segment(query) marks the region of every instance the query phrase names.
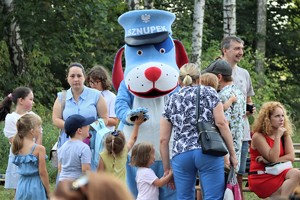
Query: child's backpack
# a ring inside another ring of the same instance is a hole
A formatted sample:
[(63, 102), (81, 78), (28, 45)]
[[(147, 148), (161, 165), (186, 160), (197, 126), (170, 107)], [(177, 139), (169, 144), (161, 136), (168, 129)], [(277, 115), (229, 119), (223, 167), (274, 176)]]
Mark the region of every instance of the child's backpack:
[(94, 171), (96, 171), (99, 163), (99, 156), (102, 151), (103, 151), (105, 144), (105, 139), (107, 135), (107, 134), (111, 133), (111, 130), (106, 127), (102, 118), (99, 118), (99, 119), (90, 125), (90, 132), (92, 136), (91, 135), (90, 142), (90, 146), (92, 154), (91, 166), (91, 170)]

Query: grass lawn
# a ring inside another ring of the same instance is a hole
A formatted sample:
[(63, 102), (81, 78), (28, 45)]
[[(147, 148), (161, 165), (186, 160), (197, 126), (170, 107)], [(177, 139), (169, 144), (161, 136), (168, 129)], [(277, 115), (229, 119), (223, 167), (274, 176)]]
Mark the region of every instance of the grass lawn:
[[(3, 200), (13, 200), (14, 198), (14, 192), (15, 194), (14, 190), (10, 190), (4, 189), (4, 185), (2, 183), (0, 186), (0, 199)], [(53, 183), (49, 186), (51, 187), (51, 191), (54, 191), (55, 185), (55, 183)]]
[(14, 197), (14, 190), (8, 190), (4, 189), (4, 185), (0, 185), (0, 199), (3, 200), (12, 200)]

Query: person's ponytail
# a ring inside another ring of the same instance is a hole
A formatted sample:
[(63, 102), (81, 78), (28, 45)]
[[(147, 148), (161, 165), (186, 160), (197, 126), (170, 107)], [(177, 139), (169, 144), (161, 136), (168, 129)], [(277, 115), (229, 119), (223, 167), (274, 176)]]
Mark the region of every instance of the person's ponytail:
[(6, 96), (0, 104), (0, 121), (4, 121), (7, 114), (11, 112), (12, 102), (12, 98), (10, 93), (8, 96)]
[(14, 136), (12, 146), (12, 153), (16, 155), (19, 153), (20, 149), (24, 148), (23, 147), (24, 136), (18, 133)]

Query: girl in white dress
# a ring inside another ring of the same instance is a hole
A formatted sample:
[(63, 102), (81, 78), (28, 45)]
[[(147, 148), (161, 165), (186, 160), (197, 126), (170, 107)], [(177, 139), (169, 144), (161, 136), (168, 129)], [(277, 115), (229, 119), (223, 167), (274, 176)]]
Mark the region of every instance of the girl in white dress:
[[(32, 113), (31, 111), (33, 104), (34, 95), (31, 89), (27, 87), (18, 87), (11, 93), (6, 97), (3, 100), (0, 104), (0, 121), (5, 121), (4, 132), (3, 130), (4, 134), (8, 139), (11, 146), (13, 138), (17, 131), (16, 127), (16, 123), (20, 117), (27, 113)], [(14, 156), (12, 153), (10, 146), (10, 151), (8, 163), (5, 176), (5, 189), (16, 189), (18, 181), (19, 176), (17, 170), (17, 166), (12, 163)], [(35, 142), (41, 145), (42, 138), (42, 134), (41, 137)], [(12, 113), (11, 110), (13, 104), (15, 105), (15, 109)]]

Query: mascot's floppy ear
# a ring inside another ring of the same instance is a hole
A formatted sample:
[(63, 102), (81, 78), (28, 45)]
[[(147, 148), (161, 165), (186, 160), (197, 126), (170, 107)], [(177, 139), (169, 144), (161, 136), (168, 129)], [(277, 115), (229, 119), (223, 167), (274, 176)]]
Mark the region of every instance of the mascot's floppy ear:
[(179, 69), (185, 64), (189, 62), (187, 54), (184, 47), (180, 41), (174, 39), (174, 41), (173, 39), (175, 45), (176, 61), (177, 65)]
[(124, 47), (123, 47), (119, 49), (116, 55), (114, 60), (114, 64), (112, 72), (112, 82), (114, 87), (117, 92), (119, 87), (119, 86), (123, 79), (124, 79), (124, 75), (122, 67), (122, 56), (124, 51)]

